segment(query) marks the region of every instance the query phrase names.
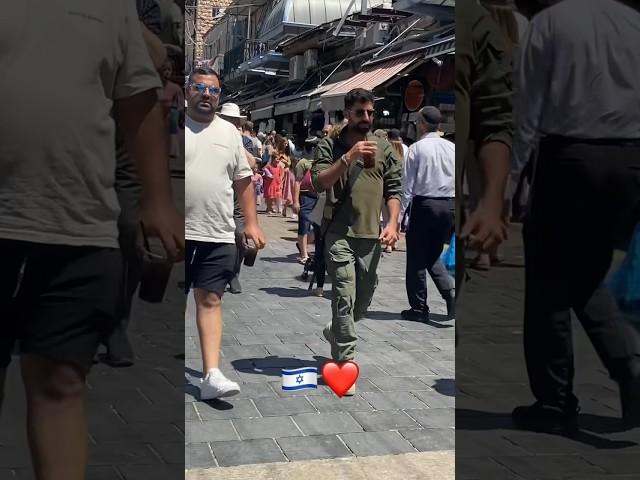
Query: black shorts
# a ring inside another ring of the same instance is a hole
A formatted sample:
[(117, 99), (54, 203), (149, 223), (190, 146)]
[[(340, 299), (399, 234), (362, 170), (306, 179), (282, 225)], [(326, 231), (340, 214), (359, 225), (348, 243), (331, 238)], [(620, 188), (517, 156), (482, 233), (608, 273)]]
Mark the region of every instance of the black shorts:
[(227, 286), (234, 276), (234, 270), (238, 250), (235, 243), (216, 243), (186, 240), (185, 290), (187, 294), (190, 288), (200, 288), (218, 294), (221, 298)]
[(89, 371), (101, 341), (112, 332), (117, 322), (116, 311), (121, 295), (122, 277), (122, 258), (119, 249), (95, 247), (79, 247), (37, 244), (10, 240), (0, 240), (0, 368), (5, 368), (11, 363), (11, 355), (17, 349), (20, 354), (38, 354), (61, 363), (71, 363), (85, 372)]
[(305, 235), (310, 234), (313, 230), (312, 223), (310, 219), (310, 215), (318, 200), (317, 197), (309, 196), (311, 195), (301, 194), (300, 197), (300, 208), (298, 224), (298, 235)]

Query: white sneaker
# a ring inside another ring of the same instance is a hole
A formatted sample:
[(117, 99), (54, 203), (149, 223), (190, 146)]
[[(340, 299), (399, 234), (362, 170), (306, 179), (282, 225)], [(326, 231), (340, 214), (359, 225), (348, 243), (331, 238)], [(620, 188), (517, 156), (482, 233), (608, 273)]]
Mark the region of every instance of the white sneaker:
[(201, 400), (210, 400), (218, 398), (233, 396), (239, 393), (240, 389), (238, 384), (226, 378), (219, 369), (214, 368), (209, 370), (205, 378), (201, 380), (200, 397)]

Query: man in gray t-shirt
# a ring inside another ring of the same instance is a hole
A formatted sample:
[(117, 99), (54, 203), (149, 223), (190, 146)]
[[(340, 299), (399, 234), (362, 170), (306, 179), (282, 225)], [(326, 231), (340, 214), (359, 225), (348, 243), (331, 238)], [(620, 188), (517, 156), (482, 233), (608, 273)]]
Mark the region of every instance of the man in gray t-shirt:
[(0, 382), (2, 386), (14, 347), (19, 350), (22, 376), (26, 388), (30, 444), (37, 447), (33, 460), (36, 478), (51, 478), (84, 479), (87, 460), (86, 379), (99, 343), (113, 327), (121, 266), (117, 224), (120, 208), (114, 186), (116, 165), (115, 146), (116, 121), (122, 130), (141, 177), (143, 194), (142, 215), (148, 234), (160, 236), (171, 261), (184, 255), (184, 221), (172, 205), (169, 183), (167, 142), (162, 141), (164, 122), (155, 89), (161, 86), (145, 45), (133, 2), (126, 0), (99, 1), (76, 2), (37, 2), (38, 15), (31, 15), (34, 1), (13, 3), (10, 21), (0, 21), (0, 63), (3, 73), (0, 80), (5, 116), (0, 118), (0, 315)]

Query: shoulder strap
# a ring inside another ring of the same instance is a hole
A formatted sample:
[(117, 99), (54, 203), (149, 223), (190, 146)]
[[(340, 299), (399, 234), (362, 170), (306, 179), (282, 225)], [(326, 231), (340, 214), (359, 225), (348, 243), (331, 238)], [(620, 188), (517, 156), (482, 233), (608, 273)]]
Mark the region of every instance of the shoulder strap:
[(341, 210), (347, 198), (350, 194), (358, 178), (364, 167), (363, 163), (361, 161), (357, 161), (355, 165), (348, 175), (347, 185), (346, 186), (341, 193), (340, 197), (334, 207), (334, 210), (332, 216), (322, 234), (322, 239), (324, 244), (324, 239), (335, 218), (337, 217)]

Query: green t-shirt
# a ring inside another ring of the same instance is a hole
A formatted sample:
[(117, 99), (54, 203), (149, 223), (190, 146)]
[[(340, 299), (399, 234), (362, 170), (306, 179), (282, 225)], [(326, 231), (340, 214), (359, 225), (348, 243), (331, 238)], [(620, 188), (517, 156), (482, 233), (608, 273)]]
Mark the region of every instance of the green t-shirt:
[[(355, 238), (379, 238), (380, 220), (382, 198), (386, 201), (392, 198), (400, 199), (401, 187), (401, 161), (390, 143), (371, 134), (367, 135), (367, 141), (377, 141), (377, 151), (374, 168), (364, 168), (358, 177), (349, 196), (340, 210), (329, 231), (337, 234)], [(338, 161), (342, 155), (348, 152), (352, 146), (346, 144), (343, 134), (336, 138), (324, 138), (317, 147), (316, 158), (312, 168), (312, 181), (317, 192), (323, 191), (318, 182), (318, 174)], [(347, 186), (349, 173), (353, 171), (357, 163), (353, 162), (349, 171), (340, 178), (333, 187), (334, 193), (334, 200), (340, 199), (343, 189)], [(325, 220), (331, 217), (333, 205), (331, 201), (331, 195), (328, 194), (325, 210)]]

